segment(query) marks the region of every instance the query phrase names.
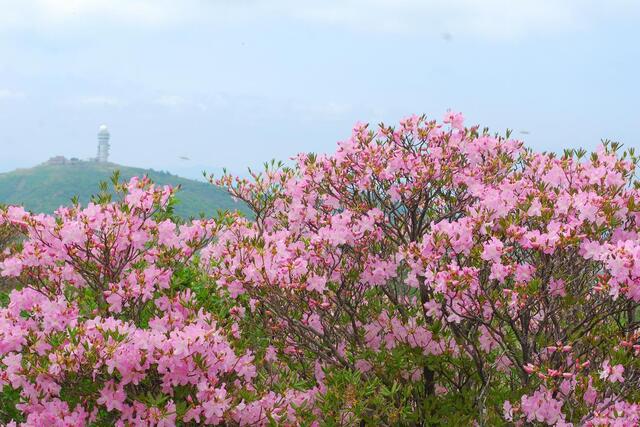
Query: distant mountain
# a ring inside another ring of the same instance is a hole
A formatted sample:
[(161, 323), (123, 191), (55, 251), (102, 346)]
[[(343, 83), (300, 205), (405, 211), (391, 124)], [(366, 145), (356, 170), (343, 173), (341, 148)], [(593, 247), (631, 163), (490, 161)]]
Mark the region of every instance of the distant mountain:
[(128, 180), (134, 176), (147, 176), (154, 182), (161, 185), (182, 186), (176, 196), (178, 203), (175, 208), (175, 213), (184, 218), (197, 217), (202, 213), (206, 216), (213, 216), (219, 210), (236, 210), (247, 213), (246, 206), (239, 202), (235, 202), (225, 190), (210, 184), (180, 177), (169, 173), (108, 163), (102, 163), (72, 159), (68, 160), (62, 157), (56, 157), (45, 163), (29, 169), (22, 169), (0, 174), (0, 203), (22, 205), (30, 211), (50, 213), (62, 205), (69, 205), (73, 197), (77, 196), (82, 204), (86, 205), (92, 195), (99, 192), (99, 182), (104, 181), (110, 182), (110, 178), (115, 169), (120, 171), (121, 180)]

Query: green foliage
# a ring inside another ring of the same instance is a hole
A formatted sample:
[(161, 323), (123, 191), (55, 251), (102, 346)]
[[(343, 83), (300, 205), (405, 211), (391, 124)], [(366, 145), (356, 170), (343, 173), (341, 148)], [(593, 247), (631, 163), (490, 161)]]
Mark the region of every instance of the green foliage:
[(4, 423), (13, 420), (19, 422), (24, 420), (22, 413), (16, 408), (16, 404), (20, 402), (20, 397), (19, 390), (14, 389), (7, 385), (6, 385), (0, 394), (0, 421)]
[(120, 182), (127, 181), (134, 176), (147, 176), (158, 185), (169, 185), (180, 188), (174, 203), (175, 214), (181, 218), (198, 217), (202, 214), (207, 217), (212, 217), (220, 210), (237, 210), (247, 215), (248, 211), (240, 202), (236, 203), (225, 190), (207, 183), (191, 180), (168, 174), (146, 169), (130, 167), (109, 163), (79, 162), (74, 164), (58, 165), (41, 165), (28, 169), (21, 169), (0, 175), (0, 203), (22, 205), (27, 209), (36, 212), (51, 213), (61, 205), (69, 205), (71, 200), (84, 204), (88, 203), (98, 189), (101, 200), (113, 194), (112, 186), (101, 185), (101, 182), (109, 182), (114, 172), (119, 171)]

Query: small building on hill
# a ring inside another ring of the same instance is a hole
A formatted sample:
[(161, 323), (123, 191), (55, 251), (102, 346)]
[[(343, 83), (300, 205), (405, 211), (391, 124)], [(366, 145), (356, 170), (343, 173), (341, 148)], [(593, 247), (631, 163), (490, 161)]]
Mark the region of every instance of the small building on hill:
[(44, 163), (44, 164), (49, 165), (62, 165), (70, 163), (68, 159), (62, 155), (58, 155), (58, 156), (51, 157), (51, 158)]

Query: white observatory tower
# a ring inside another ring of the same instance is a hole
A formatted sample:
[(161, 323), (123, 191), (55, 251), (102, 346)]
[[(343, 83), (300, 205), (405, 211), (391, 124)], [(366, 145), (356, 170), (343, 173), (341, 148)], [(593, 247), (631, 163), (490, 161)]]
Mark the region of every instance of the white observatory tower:
[(102, 124), (99, 128), (99, 131), (97, 135), (98, 139), (98, 148), (96, 161), (104, 163), (108, 162), (108, 159), (110, 146), (109, 142), (110, 138), (110, 134), (106, 125)]

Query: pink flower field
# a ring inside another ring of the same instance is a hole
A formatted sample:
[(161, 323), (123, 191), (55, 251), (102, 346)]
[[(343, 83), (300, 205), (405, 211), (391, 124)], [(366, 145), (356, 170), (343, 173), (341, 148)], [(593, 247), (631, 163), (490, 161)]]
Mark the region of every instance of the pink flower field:
[(536, 426), (640, 426), (640, 186), (636, 180), (638, 157), (616, 143), (604, 142), (594, 153), (569, 149), (560, 154), (534, 152), (517, 139), (465, 124), (462, 114), (447, 111), (442, 123), (423, 116), (410, 116), (394, 126), (359, 124), (331, 155), (299, 154), (288, 164), (271, 163), (248, 177), (210, 176), (210, 180), (250, 208), (252, 215), (226, 212), (215, 217), (183, 221), (173, 214), (175, 189), (156, 185), (144, 177), (114, 183), (116, 196), (101, 194), (86, 206), (70, 205), (51, 215), (30, 213), (15, 205), (0, 209), (0, 231), (12, 234), (0, 256), (0, 272), (8, 284), (0, 309), (0, 424), (11, 426), (154, 426), (197, 425), (254, 426)]

